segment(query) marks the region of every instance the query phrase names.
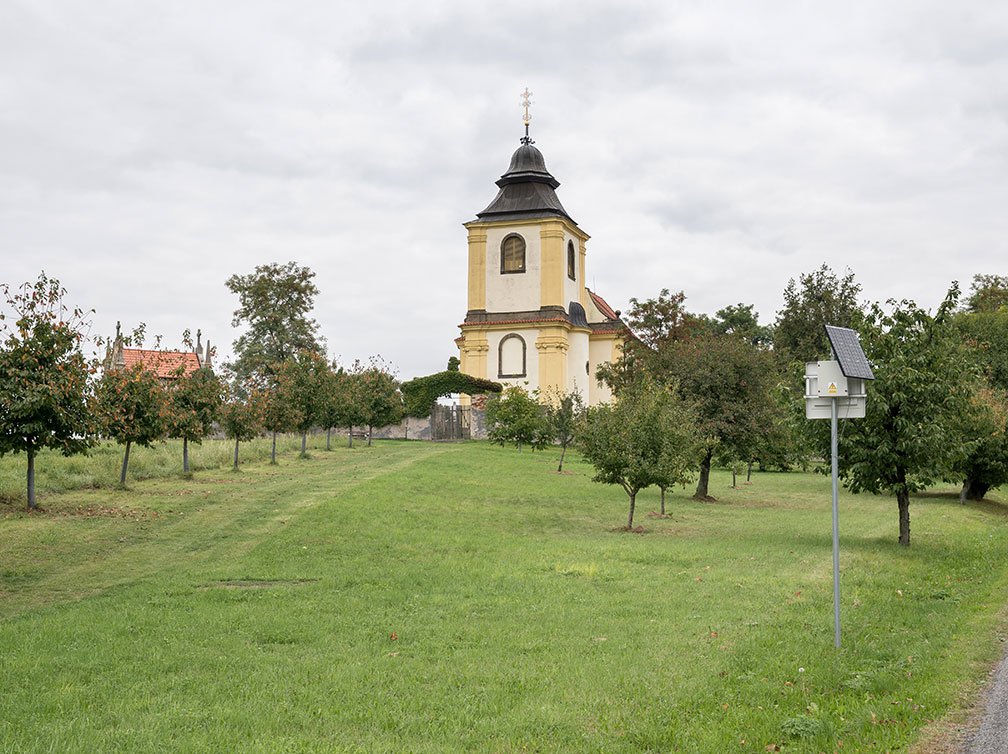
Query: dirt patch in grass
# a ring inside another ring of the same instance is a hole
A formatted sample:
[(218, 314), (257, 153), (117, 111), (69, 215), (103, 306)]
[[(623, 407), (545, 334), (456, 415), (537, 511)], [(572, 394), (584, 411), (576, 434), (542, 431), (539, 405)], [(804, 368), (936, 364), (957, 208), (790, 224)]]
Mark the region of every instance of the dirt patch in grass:
[(709, 495), (703, 496), (697, 496), (695, 495), (690, 498), (695, 501), (702, 502), (714, 503), (718, 502), (718, 499), (714, 497)]
[(79, 505), (75, 507), (59, 508), (46, 508), (42, 507), (32, 510), (23, 509), (10, 512), (32, 517), (40, 517), (55, 518), (59, 517), (80, 518), (119, 518), (137, 521), (160, 518), (159, 514), (156, 510), (140, 508), (124, 508), (91, 504), (93, 505)]
[(663, 514), (656, 511), (651, 511), (646, 514), (648, 518), (657, 519), (670, 519), (673, 517), (669, 514)]
[(204, 589), (216, 588), (233, 589), (264, 589), (288, 586), (303, 586), (310, 583), (318, 582), (321, 579), (315, 578), (302, 578), (300, 579), (226, 579), (202, 585)]
[(639, 525), (631, 528), (626, 526), (617, 527), (609, 530), (616, 533), (621, 533), (644, 534), (650, 531)]

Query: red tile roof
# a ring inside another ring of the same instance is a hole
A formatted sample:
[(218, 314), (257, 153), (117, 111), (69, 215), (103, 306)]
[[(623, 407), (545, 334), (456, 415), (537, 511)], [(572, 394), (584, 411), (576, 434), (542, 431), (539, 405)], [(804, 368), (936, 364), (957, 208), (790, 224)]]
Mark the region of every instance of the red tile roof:
[(603, 316), (613, 320), (618, 319), (618, 317), (614, 311), (603, 298), (589, 289), (585, 289), (589, 291), (588, 292), (593, 302)]
[(139, 365), (154, 372), (159, 378), (168, 379), (176, 378), (180, 374), (187, 375), (199, 369), (201, 364), (195, 352), (171, 351), (163, 351), (143, 349), (123, 348), (122, 352), (126, 370)]

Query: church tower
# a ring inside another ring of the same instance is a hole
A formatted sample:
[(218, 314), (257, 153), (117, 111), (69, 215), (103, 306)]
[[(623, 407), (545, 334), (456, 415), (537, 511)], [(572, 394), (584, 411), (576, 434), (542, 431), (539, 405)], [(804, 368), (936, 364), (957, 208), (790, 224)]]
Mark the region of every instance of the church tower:
[(468, 230), (468, 309), (457, 343), (460, 350), (461, 372), (546, 393), (578, 391), (590, 406), (610, 399), (609, 389), (594, 378), (599, 364), (617, 359), (626, 328), (604, 300), (584, 286), (588, 237), (563, 207), (556, 193), (559, 182), (548, 172), (543, 155), (529, 137), (528, 90), (523, 94), (525, 110), (525, 134), (506, 171), (496, 183), (500, 190), (492, 202), (464, 227)]

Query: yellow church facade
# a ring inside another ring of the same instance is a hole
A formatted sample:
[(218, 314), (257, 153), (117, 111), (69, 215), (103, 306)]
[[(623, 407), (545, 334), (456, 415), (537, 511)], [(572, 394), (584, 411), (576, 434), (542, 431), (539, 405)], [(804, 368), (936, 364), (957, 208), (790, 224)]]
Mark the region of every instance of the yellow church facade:
[(600, 364), (618, 360), (626, 328), (615, 311), (598, 295), (585, 286), (588, 236), (563, 208), (555, 192), (560, 183), (547, 171), (543, 155), (526, 135), (506, 171), (496, 183), (500, 192), (475, 220), (464, 224), (468, 234), (468, 307), (457, 343), (460, 353), (460, 370), (466, 374), (539, 391), (541, 396), (577, 391), (589, 406), (610, 400), (611, 392), (594, 377)]

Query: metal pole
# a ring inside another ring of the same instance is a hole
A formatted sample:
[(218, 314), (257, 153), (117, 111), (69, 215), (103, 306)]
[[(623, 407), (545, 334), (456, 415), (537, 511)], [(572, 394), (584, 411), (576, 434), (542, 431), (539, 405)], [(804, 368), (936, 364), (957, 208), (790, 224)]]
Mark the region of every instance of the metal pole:
[(840, 600), (839, 543), (838, 494), (838, 402), (837, 398), (831, 398), (831, 428), (832, 504), (833, 565), (834, 607), (834, 646), (839, 649), (841, 643)]

